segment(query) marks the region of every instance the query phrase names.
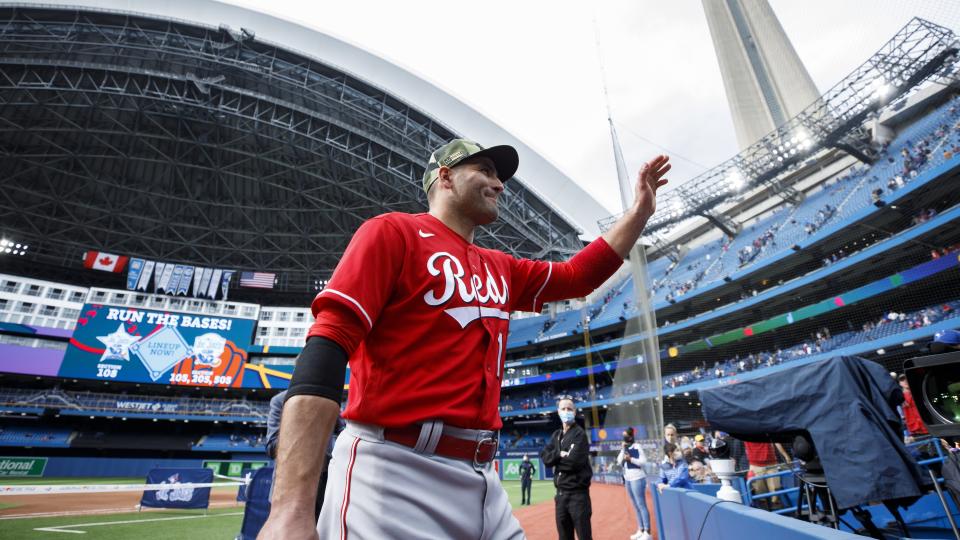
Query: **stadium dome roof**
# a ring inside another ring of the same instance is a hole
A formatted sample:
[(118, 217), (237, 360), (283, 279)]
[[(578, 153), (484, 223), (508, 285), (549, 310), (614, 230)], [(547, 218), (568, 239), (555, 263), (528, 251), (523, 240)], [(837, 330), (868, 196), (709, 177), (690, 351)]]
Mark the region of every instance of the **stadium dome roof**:
[(353, 230), (365, 219), (386, 211), (423, 211), (426, 206), (419, 182), (429, 151), (456, 136), (465, 136), (487, 144), (513, 144), (521, 154), (520, 170), (501, 200), (501, 218), (478, 234), (478, 243), (526, 257), (560, 258), (580, 248), (579, 234), (594, 237), (603, 207), (543, 157), (472, 108), (432, 84), (360, 48), (298, 24), (236, 6), (206, 0), (130, 1), (0, 4), (0, 147), (4, 155), (0, 209), (5, 215), (3, 233), (30, 244), (34, 261), (74, 269), (87, 249), (191, 265), (277, 272), (285, 291), (309, 291), (315, 280), (329, 277)]

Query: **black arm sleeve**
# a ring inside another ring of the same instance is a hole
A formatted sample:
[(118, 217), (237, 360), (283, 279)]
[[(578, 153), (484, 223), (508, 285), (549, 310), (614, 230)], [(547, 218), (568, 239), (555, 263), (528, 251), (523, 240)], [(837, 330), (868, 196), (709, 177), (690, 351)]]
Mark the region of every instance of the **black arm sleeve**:
[(306, 344), (297, 358), (293, 375), (286, 396), (286, 401), (296, 395), (311, 395), (325, 397), (339, 404), (342, 400), (344, 381), (348, 359), (347, 355), (340, 345), (333, 341), (319, 336), (313, 336), (308, 339)]

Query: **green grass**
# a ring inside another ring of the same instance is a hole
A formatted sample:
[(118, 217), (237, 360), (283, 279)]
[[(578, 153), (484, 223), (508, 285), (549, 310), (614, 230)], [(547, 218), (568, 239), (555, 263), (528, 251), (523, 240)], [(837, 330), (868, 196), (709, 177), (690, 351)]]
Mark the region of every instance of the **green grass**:
[[(545, 480), (539, 481), (535, 480), (532, 484), (531, 493), (531, 503), (536, 504), (540, 502), (552, 500), (555, 494), (555, 488), (551, 480)], [(521, 508), (521, 488), (519, 480), (503, 480), (502, 483), (508, 495), (512, 507), (515, 509)]]
[[(241, 529), (243, 505), (212, 509), (205, 517), (204, 511), (187, 511), (167, 510), (98, 515), (8, 519), (0, 520), (0, 539), (61, 540), (68, 536), (81, 536), (76, 534), (48, 531), (38, 531), (34, 529), (69, 526), (66, 530), (83, 531), (83, 540), (141, 540), (147, 538), (151, 540), (179, 540), (187, 538), (201, 538), (205, 540), (232, 540)], [(12, 479), (21, 484), (41, 483), (41, 479), (47, 484), (142, 483), (142, 478), (80, 478), (16, 479), (8, 478), (0, 480), (0, 484)], [(551, 481), (533, 481), (531, 502), (535, 504), (551, 500), (555, 491)], [(521, 508), (520, 481), (502, 481), (514, 509)], [(85, 526), (84, 524), (105, 523), (164, 519), (165, 518), (188, 518), (152, 521)]]
[[(212, 509), (205, 515), (203, 511), (156, 511), (102, 515), (73, 516), (50, 518), (33, 518), (13, 519), (0, 521), (0, 538), (36, 540), (57, 539), (62, 540), (67, 536), (78, 536), (63, 532), (39, 531), (34, 529), (71, 525), (67, 530), (84, 531), (83, 540), (138, 540), (148, 538), (152, 540), (179, 540), (189, 538), (201, 538), (205, 540), (232, 540), (241, 529), (243, 506)], [(86, 524), (166, 519), (167, 518), (188, 518), (154, 521), (86, 526)]]
[(14, 477), (8, 477), (0, 476), (0, 485), (91, 485), (114, 484), (143, 484), (146, 480), (141, 477), (68, 477), (46, 478)]

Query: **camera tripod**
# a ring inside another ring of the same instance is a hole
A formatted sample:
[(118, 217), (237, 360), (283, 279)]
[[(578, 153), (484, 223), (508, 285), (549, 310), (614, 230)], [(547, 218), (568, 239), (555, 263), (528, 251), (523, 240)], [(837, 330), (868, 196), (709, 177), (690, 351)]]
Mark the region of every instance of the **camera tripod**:
[[(835, 499), (826, 480), (823, 470), (819, 465), (819, 460), (813, 460), (807, 463), (805, 472), (796, 476), (800, 484), (796, 512), (796, 518), (815, 524), (839, 529), (840, 519)], [(861, 506), (855, 506), (849, 510), (863, 527), (862, 531), (855, 532), (881, 540), (885, 540), (888, 536), (873, 522), (871, 514)], [(896, 521), (901, 537), (909, 537), (906, 525), (896, 505), (884, 503)]]

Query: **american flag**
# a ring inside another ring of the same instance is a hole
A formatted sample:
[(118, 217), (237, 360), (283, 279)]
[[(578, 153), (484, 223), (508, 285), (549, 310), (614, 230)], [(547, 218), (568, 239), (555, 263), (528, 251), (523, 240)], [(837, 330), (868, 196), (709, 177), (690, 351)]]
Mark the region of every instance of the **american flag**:
[(262, 288), (273, 289), (275, 278), (275, 273), (253, 272), (242, 272), (241, 274), (239, 283), (241, 287)]

